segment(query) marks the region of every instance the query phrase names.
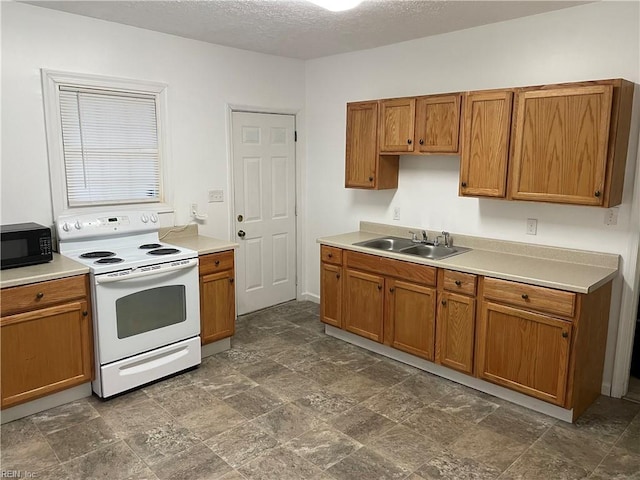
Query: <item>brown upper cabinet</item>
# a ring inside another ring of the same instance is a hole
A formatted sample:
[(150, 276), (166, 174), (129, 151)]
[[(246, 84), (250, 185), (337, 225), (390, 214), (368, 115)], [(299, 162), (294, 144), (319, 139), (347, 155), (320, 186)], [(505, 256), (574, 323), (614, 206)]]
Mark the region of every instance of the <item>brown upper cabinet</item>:
[(622, 80), (614, 80), (519, 90), (515, 99), (513, 126), (511, 166), (509, 177), (509, 199), (601, 206), (617, 205), (621, 202), (624, 171), (627, 153), (633, 84)]
[(407, 98), (380, 100), (380, 117), (379, 144), (381, 153), (402, 154), (412, 153), (423, 154), (454, 154), (458, 152), (461, 94), (450, 94)]
[[(397, 156), (401, 154), (461, 154), (459, 194), (463, 196), (485, 197), (610, 207), (621, 203), (630, 130), (634, 83), (621, 79), (613, 79), (454, 94), (388, 99), (348, 105), (347, 142), (347, 187), (376, 189), (397, 187)], [(362, 129), (363, 120), (349, 123), (349, 109), (350, 105), (367, 105), (369, 109), (367, 123), (372, 128)], [(384, 174), (385, 159), (391, 159), (391, 176)], [(355, 147), (348, 142), (355, 135), (360, 135)]]
[(477, 92), (466, 92), (465, 97), (465, 108), (463, 124), (463, 135), (461, 143), (461, 164), (459, 193), (463, 196), (473, 196), (506, 197), (507, 172), (513, 91), (509, 90), (503, 91)]
[(379, 155), (378, 142), (378, 101), (370, 102), (356, 102), (347, 104), (346, 158), (345, 167), (345, 188), (379, 189), (392, 189), (397, 188), (398, 178), (398, 156)]

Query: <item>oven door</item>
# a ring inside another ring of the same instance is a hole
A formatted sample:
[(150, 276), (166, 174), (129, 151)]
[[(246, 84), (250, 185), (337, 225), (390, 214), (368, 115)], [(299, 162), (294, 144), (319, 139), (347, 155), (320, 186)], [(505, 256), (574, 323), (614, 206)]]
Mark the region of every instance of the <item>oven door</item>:
[(97, 356), (101, 365), (105, 364), (199, 335), (200, 331), (198, 265), (198, 258), (143, 267), (126, 271), (95, 275), (93, 284), (95, 293), (94, 302)]

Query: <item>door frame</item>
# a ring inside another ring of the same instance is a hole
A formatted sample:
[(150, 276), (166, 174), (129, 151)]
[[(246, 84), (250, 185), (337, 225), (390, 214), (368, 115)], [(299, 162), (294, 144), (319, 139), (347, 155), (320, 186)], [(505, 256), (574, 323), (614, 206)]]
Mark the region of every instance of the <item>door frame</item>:
[[(296, 300), (307, 299), (304, 290), (303, 280), (305, 271), (304, 266), (303, 248), (305, 225), (304, 215), (300, 215), (304, 210), (304, 184), (303, 180), (304, 158), (304, 143), (298, 130), (300, 109), (275, 108), (226, 103), (227, 164), (228, 174), (227, 178), (228, 202), (228, 237), (231, 242), (238, 243), (235, 233), (235, 197), (233, 165), (233, 141), (232, 118), (233, 112), (282, 115), (290, 115), (294, 117), (294, 130), (297, 134), (297, 140), (295, 144), (295, 176), (295, 207), (296, 211), (295, 222), (295, 231), (296, 247), (295, 251), (296, 277)], [(238, 275), (237, 264), (237, 258), (234, 254), (236, 275)], [(238, 295), (235, 295), (236, 307), (236, 316), (238, 309)]]

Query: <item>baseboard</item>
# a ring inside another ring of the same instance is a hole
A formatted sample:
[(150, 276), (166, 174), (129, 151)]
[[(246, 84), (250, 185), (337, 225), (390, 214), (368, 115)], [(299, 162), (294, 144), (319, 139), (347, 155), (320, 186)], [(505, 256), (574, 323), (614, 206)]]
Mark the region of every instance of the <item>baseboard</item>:
[(309, 292), (305, 292), (300, 295), (300, 296), (299, 300), (304, 301), (311, 301), (311, 302), (319, 304), (320, 302), (320, 296)]
[(88, 397), (92, 395), (91, 381), (87, 383), (59, 392), (22, 404), (9, 408), (5, 409), (0, 412), (0, 423), (3, 424), (37, 413)]
[(230, 349), (231, 345), (230, 336), (217, 341), (207, 344), (201, 346), (201, 359)]

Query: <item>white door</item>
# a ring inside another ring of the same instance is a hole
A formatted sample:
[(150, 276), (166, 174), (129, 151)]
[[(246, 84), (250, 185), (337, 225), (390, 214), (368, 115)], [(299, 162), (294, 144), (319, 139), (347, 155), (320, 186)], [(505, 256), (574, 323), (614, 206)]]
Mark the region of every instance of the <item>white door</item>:
[(234, 193), (234, 220), (236, 240), (240, 245), (238, 253), (236, 278), (237, 284), (238, 314), (243, 314), (296, 298), (296, 229), (295, 206), (295, 145), (294, 116), (288, 115), (232, 112)]

